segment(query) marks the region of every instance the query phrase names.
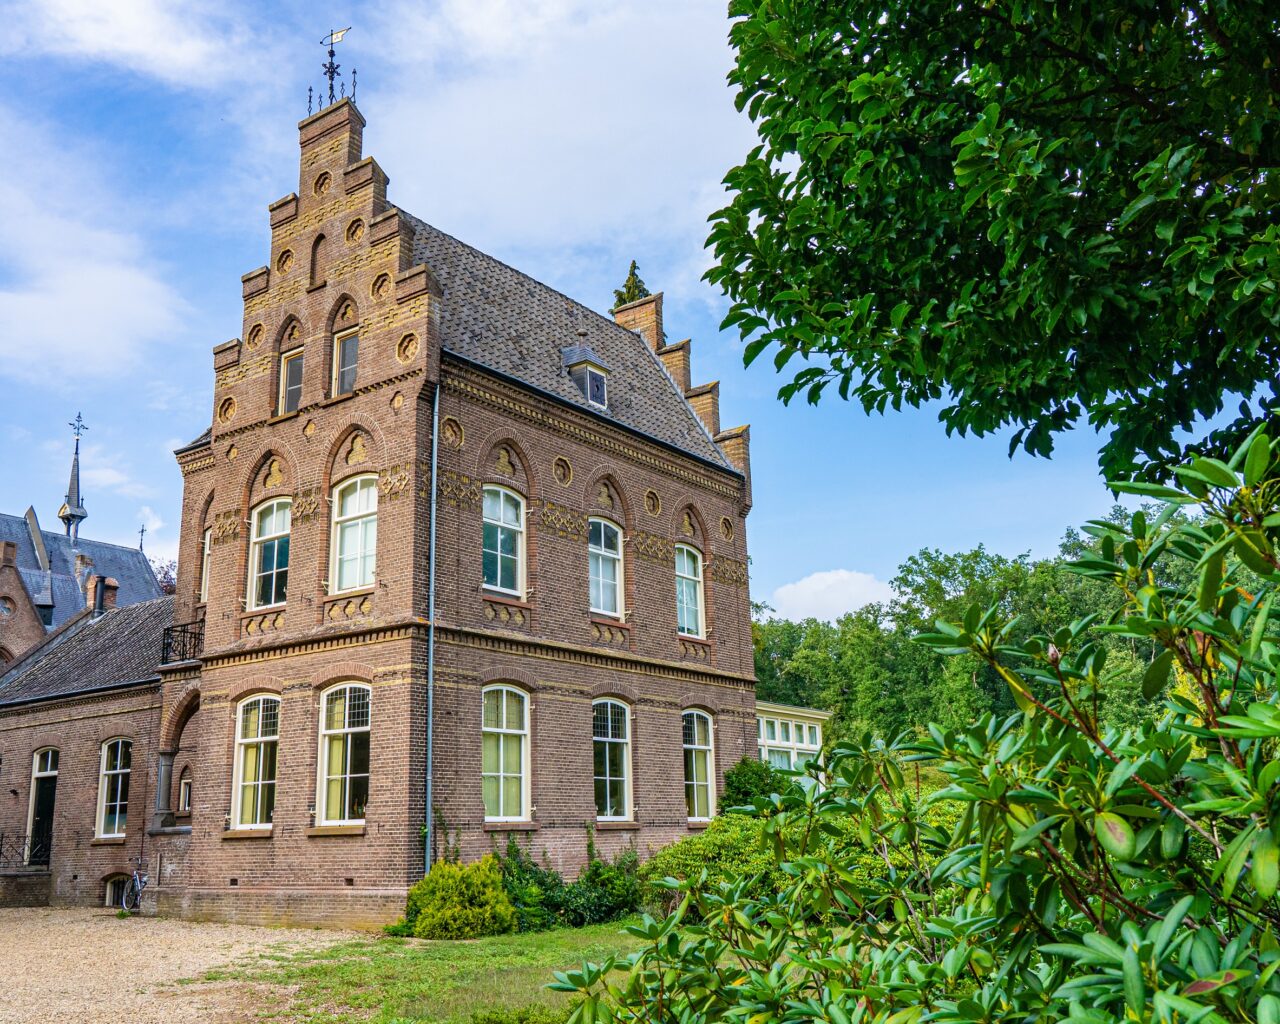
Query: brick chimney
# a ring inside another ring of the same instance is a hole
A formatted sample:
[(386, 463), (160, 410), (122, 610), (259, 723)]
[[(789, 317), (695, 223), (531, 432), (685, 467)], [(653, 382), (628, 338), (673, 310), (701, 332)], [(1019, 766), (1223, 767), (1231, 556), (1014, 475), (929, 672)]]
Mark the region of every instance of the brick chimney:
[(686, 339), (676, 344), (659, 348), (657, 352), (668, 373), (672, 376), (678, 389), (683, 393), (688, 391), (690, 387), (690, 367), (691, 339)]
[(663, 294), (659, 292), (615, 308), (613, 314), (616, 323), (628, 329), (639, 332), (655, 352), (665, 346), (665, 339), (663, 324)]
[(719, 382), (716, 381), (685, 390), (685, 396), (704, 425), (713, 437), (720, 433), (720, 423), (718, 403)]
[(750, 426), (740, 426), (716, 433), (714, 439), (729, 460), (745, 476), (745, 505), (749, 510), (752, 500), (750, 458)]

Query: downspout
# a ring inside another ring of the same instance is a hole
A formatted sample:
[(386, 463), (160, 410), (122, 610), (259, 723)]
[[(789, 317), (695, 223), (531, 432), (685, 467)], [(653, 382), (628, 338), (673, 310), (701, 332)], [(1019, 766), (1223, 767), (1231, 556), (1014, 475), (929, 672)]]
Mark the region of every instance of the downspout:
[(436, 593), (436, 565), (438, 452), (440, 385), (437, 380), (434, 391), (430, 475), (430, 515), (429, 540), (427, 703), (424, 850), (424, 876), (430, 872), (433, 843), (433, 781), (434, 693)]

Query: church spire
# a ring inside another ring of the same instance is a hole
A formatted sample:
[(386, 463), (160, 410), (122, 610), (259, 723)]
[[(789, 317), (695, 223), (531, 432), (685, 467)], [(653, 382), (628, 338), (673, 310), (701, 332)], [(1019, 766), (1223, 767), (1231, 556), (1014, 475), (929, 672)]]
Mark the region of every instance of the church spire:
[(58, 513), (66, 528), (67, 535), (73, 539), (73, 545), (78, 538), (79, 523), (89, 516), (82, 502), (79, 473), (79, 450), (80, 438), (88, 428), (84, 423), (80, 413), (77, 413), (76, 420), (70, 423), (75, 439), (75, 448), (66, 498)]

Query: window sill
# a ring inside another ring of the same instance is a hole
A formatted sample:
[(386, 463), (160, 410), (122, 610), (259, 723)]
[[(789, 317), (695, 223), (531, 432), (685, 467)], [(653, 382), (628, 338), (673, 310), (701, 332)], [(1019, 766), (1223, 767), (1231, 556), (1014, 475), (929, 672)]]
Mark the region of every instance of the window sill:
[(324, 289), (327, 285), (327, 281), (323, 280), (309, 286), (305, 291), (309, 294)]
[(304, 830), (304, 835), (308, 837), (349, 836), (362, 836), (366, 834), (366, 826), (362, 824), (345, 824), (343, 825), (325, 825), (311, 826)]
[(296, 418), (299, 414), (299, 409), (287, 412), (281, 413), (267, 420), (267, 424), (272, 425), (290, 420)]
[(263, 606), (259, 606), (247, 609), (240, 613), (240, 619), (242, 620), (260, 615), (285, 611), (287, 607), (287, 602)]
[(126, 843), (126, 836), (119, 836), (117, 837), (99, 837), (95, 838), (90, 841), (90, 846), (120, 846)]
[(677, 636), (679, 640), (697, 644), (708, 647), (712, 644), (709, 639), (703, 636), (678, 632)]
[(536, 831), (540, 829), (540, 824), (533, 821), (486, 821), (483, 825), (483, 832), (497, 832)]
[(265, 828), (263, 829), (233, 829), (225, 831), (221, 834), (221, 839), (225, 841), (230, 840), (238, 840), (271, 839), (273, 832), (273, 828)]
[(329, 397), (319, 403), (321, 407), (328, 407), (342, 402), (352, 400), (355, 396), (355, 391)]
[(615, 616), (608, 613), (595, 611), (591, 611), (588, 618), (590, 623), (630, 631), (633, 627), (624, 621), (621, 615)]
[(377, 590), (376, 583), (364, 586), (343, 590), (335, 590), (325, 595), (325, 601), (331, 600), (346, 599), (359, 596), (371, 595)]
[(690, 831), (704, 831), (708, 826), (711, 820), (707, 819), (708, 820), (691, 820), (687, 821), (687, 829)]
[(637, 831), (641, 827), (638, 822), (632, 821), (597, 820), (594, 826), (597, 831)]
[(531, 609), (531, 603), (517, 596), (504, 592), (495, 590), (485, 586), (483, 590), (483, 597), (485, 601), (525, 609)]

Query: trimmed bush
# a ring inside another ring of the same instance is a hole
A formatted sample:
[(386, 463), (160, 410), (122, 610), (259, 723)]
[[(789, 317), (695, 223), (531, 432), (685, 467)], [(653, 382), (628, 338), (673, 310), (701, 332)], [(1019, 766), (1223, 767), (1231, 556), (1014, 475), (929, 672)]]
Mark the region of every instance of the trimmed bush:
[(472, 1012), (469, 1024), (565, 1024), (572, 1013), (572, 1009), (551, 1007), (538, 1004), (531, 1004), (527, 1006), (511, 1009), (504, 1008)]
[(428, 875), (410, 889), (406, 911), (406, 922), (412, 924), (415, 937), (431, 939), (466, 939), (512, 932), (516, 926), (516, 913), (504, 889), (502, 874), (497, 857), (487, 855), (471, 865), (442, 862), (435, 864)]
[(771, 766), (755, 757), (745, 756), (726, 772), (724, 789), (718, 804), (723, 809), (753, 805), (757, 798), (767, 799), (772, 795), (783, 791), (793, 780), (778, 772)]
[(636, 911), (640, 905), (640, 883), (637, 876), (638, 856), (634, 850), (623, 851), (612, 863), (599, 857), (592, 838), (587, 839), (588, 862), (577, 880), (567, 883), (560, 874), (551, 869), (537, 865), (512, 837), (501, 860), (502, 885), (515, 912), (518, 932), (539, 931), (562, 926), (578, 927), (618, 919)]
[(501, 870), (504, 889), (516, 913), (516, 930), (520, 932), (542, 931), (557, 927), (562, 923), (565, 911), (566, 883), (559, 873), (539, 865), (520, 847), (514, 836), (509, 836), (506, 853), (501, 858)]

